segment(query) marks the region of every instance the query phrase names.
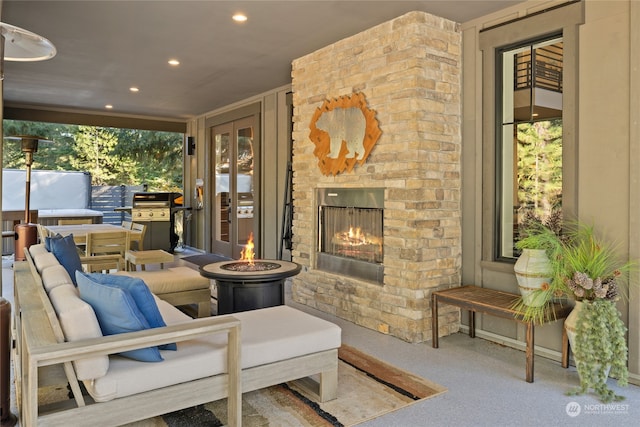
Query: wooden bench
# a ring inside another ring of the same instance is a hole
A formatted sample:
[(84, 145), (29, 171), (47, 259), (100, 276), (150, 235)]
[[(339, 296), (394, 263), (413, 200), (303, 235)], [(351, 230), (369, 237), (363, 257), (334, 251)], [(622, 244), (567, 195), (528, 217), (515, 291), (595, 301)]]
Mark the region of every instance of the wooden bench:
[[(518, 312), (512, 308), (520, 295), (469, 285), (432, 292), (432, 348), (438, 348), (438, 303), (453, 305), (469, 311), (469, 336), (475, 338), (475, 313), (477, 312), (507, 319), (526, 325), (526, 382), (534, 382), (534, 322), (524, 320)], [(555, 303), (549, 308), (550, 312), (544, 317), (552, 321), (566, 318), (571, 311), (572, 307)], [(568, 367), (569, 344), (567, 336), (563, 327), (562, 344), (562, 365), (564, 369)]]

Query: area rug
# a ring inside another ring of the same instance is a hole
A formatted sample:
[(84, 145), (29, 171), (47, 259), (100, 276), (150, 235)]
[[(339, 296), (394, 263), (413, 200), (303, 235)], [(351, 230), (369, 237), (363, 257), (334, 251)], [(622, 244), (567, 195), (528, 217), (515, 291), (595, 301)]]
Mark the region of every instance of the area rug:
[[(292, 383), (282, 384), (243, 394), (242, 410), (243, 418), (242, 425), (250, 427), (267, 426), (308, 426), (313, 427), (336, 426), (353, 426), (363, 422), (406, 407), (412, 404), (444, 393), (447, 388), (385, 363), (349, 346), (343, 345), (339, 350), (339, 360), (338, 399), (319, 404)], [(176, 427), (221, 426), (226, 425), (226, 399), (218, 401), (130, 424), (126, 427)]]
[(207, 253), (209, 254), (194, 255), (181, 258), (181, 260), (189, 262), (197, 265), (201, 267), (202, 266), (213, 263), (223, 261), (228, 261), (231, 259), (221, 255), (213, 254)]

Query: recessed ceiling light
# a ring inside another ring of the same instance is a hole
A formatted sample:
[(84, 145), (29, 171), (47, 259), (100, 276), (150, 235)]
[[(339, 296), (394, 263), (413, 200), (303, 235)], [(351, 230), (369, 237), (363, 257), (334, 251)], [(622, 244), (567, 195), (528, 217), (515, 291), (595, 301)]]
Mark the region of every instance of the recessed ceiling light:
[(128, 89), (132, 92), (135, 92), (133, 93), (139, 92), (139, 88), (137, 87), (131, 87)]
[(174, 66), (178, 66), (180, 63), (180, 61), (176, 59), (171, 59), (167, 62), (171, 65)]
[(113, 105), (109, 104), (108, 104), (104, 106), (106, 107), (104, 108), (109, 109), (113, 109)]
[(242, 13), (237, 13), (233, 15), (232, 19), (237, 22), (244, 22), (248, 20), (247, 16)]

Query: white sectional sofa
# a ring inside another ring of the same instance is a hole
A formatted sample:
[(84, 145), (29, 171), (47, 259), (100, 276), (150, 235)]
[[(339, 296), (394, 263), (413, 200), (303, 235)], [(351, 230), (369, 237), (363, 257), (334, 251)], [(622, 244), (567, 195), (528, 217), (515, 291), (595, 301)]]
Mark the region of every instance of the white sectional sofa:
[[(22, 425), (120, 425), (229, 396), (229, 425), (241, 424), (241, 393), (292, 380), (303, 379), (302, 384), (324, 401), (335, 398), (337, 391), (337, 350), (341, 343), (341, 332), (338, 326), (287, 306), (281, 306), (215, 317), (192, 319), (168, 303), (154, 296), (154, 300), (166, 326), (134, 332), (103, 336), (93, 307), (82, 298), (67, 273), (46, 250), (36, 245), (26, 252), (27, 261), (15, 264), (15, 287), (16, 381)], [(69, 382), (75, 399), (49, 413), (38, 405), (38, 387)], [(160, 350), (163, 361), (154, 363), (137, 361), (115, 354), (129, 350), (156, 346), (176, 342), (177, 350)], [(90, 396), (82, 396), (78, 381), (83, 382)]]

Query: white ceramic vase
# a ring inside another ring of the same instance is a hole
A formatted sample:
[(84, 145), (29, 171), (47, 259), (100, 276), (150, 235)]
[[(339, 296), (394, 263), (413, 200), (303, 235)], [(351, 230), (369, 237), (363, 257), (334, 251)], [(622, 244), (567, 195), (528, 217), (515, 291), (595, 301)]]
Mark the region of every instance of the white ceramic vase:
[[(566, 319), (565, 318), (564, 327), (566, 332), (570, 347), (573, 354), (574, 361), (577, 366), (582, 363), (580, 356), (576, 354), (575, 349), (576, 332), (576, 328), (577, 322), (581, 312), (584, 308), (584, 303), (581, 301), (575, 301), (575, 305), (573, 309)], [(610, 366), (606, 366), (605, 375), (607, 378), (611, 368)]]
[(575, 301), (575, 305), (573, 309), (570, 313), (565, 320), (564, 325), (567, 335), (571, 350), (575, 349), (574, 344), (575, 346), (576, 327), (578, 316), (580, 311), (583, 307), (583, 301)]
[(523, 249), (521, 254), (514, 266), (514, 270), (518, 283), (519, 289), (523, 299), (524, 304), (533, 307), (539, 307), (545, 304), (547, 300), (546, 296), (535, 291), (541, 289), (544, 283), (550, 284), (552, 271), (551, 265), (545, 251), (541, 249)]

